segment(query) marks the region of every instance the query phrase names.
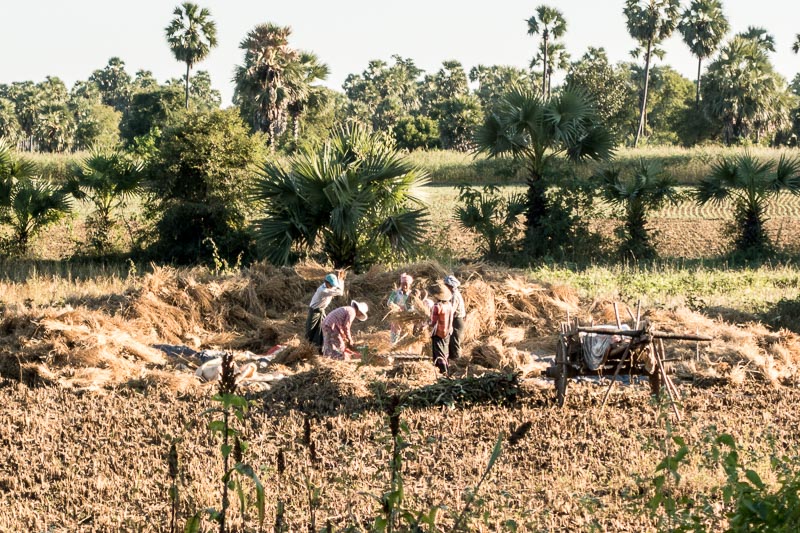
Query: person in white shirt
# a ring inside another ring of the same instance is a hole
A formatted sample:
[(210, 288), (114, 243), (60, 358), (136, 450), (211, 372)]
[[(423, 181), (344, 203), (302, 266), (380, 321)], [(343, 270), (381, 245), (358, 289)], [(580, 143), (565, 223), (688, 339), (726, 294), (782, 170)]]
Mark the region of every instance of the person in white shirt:
[(309, 310), (305, 328), (305, 338), (311, 343), (321, 349), (323, 344), (322, 323), (326, 316), (326, 309), (335, 297), (344, 295), (344, 282), (346, 270), (338, 270), (336, 274), (327, 274), (322, 285), (320, 285), (314, 294), (309, 305)]
[(464, 299), (459, 289), (460, 283), (455, 276), (449, 275), (444, 278), (444, 284), (452, 291), (452, 298), (450, 301), (453, 307), (454, 316), (453, 317), (453, 331), (449, 340), (449, 361), (459, 359), (461, 352), (461, 342), (466, 314)]

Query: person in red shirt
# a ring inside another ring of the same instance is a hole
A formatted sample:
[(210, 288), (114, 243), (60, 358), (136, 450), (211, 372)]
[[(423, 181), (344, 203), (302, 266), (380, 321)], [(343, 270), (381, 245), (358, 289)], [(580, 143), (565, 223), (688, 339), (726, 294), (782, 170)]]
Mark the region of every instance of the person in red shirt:
[(434, 302), (431, 312), (431, 319), (430, 323), (432, 338), (432, 355), (434, 364), (442, 374), (449, 375), (448, 357), (450, 336), (453, 331), (453, 307), (451, 300), (453, 296), (451, 291), (441, 282), (430, 287), (428, 291), (428, 295)]
[(349, 306), (339, 307), (326, 316), (322, 324), (323, 343), (322, 352), (323, 356), (341, 360), (345, 360), (349, 359), (347, 352), (348, 349), (353, 343), (351, 331), (351, 325), (356, 318), (361, 321), (367, 320), (368, 305), (364, 302), (358, 302), (354, 299)]

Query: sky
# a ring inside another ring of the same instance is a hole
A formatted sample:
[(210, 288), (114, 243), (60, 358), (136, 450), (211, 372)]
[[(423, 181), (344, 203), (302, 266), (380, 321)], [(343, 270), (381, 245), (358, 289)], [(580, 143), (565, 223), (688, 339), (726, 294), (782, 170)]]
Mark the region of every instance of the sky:
[[(197, 0), (198, 5), (208, 8), (217, 25), (219, 44), (195, 70), (209, 70), (213, 86), (222, 93), (223, 107), (230, 105), (234, 87), (231, 80), (235, 66), (242, 62), (243, 52), (238, 46), (248, 31), (258, 24), (268, 22), (291, 26), (290, 46), (315, 52), (332, 70), (325, 85), (339, 90), (348, 74), (363, 72), (371, 59), (390, 61), (394, 53), (410, 59), (427, 72), (436, 72), (444, 60), (459, 60), (467, 71), (476, 64), (527, 67), (539, 41), (527, 34), (527, 20), (542, 2), (562, 10), (567, 22), (567, 32), (562, 42), (575, 60), (590, 46), (605, 47), (612, 62), (630, 60), (629, 52), (636, 44), (628, 35), (622, 10), (625, 0), (555, 0), (530, 2), (515, 0), (409, 0), (399, 1), (373, 0), (286, 0), (279, 2), (264, 0)], [(177, 0), (0, 0), (0, 83), (29, 80), (40, 82), (48, 75), (60, 77), (68, 87), (106, 65), (111, 56), (121, 57), (131, 75), (141, 69), (150, 70), (160, 82), (183, 75), (186, 67), (174, 59), (166, 43), (164, 30), (173, 16)], [(777, 51), (771, 56), (776, 69), (790, 81), (800, 69), (800, 57), (790, 50), (796, 34), (800, 32), (800, 0), (722, 0), (733, 32), (745, 31), (748, 26), (763, 26), (775, 37)], [(690, 80), (696, 77), (696, 63), (677, 32), (663, 44), (667, 54), (661, 63), (671, 65)]]

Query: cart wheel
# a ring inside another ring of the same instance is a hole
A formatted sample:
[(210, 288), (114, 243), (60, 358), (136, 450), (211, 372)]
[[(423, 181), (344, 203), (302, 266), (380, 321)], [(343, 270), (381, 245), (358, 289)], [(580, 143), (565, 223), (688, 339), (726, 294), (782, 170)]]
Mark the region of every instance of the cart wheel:
[(564, 340), (560, 339), (557, 345), (556, 356), (556, 363), (557, 371), (555, 379), (556, 397), (557, 404), (560, 408), (564, 404), (567, 384), (566, 344)]
[(660, 397), (661, 381), (661, 377), (660, 373), (657, 368), (653, 373), (649, 374), (649, 379), (651, 394), (656, 397)]

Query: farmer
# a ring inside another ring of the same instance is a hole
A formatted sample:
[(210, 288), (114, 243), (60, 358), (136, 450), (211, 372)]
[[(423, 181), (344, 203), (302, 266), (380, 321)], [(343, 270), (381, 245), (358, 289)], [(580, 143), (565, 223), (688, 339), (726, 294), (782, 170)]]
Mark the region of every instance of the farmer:
[(345, 270), (341, 269), (335, 274), (329, 274), (324, 278), (324, 282), (318, 288), (314, 294), (309, 305), (309, 310), (305, 328), (305, 338), (321, 350), (323, 342), (322, 331), (322, 323), (326, 316), (326, 309), (334, 297), (343, 295), (344, 287), (344, 281), (346, 274)]
[(453, 330), (453, 306), (451, 302), (453, 295), (449, 288), (441, 282), (429, 288), (428, 292), (430, 297), (434, 302), (431, 312), (431, 318), (430, 323), (432, 338), (432, 355), (434, 364), (442, 374), (448, 374), (448, 355), (450, 336)]
[(454, 275), (449, 275), (444, 278), (443, 282), (451, 291), (453, 295), (451, 302), (453, 309), (453, 331), (449, 341), (449, 353), (448, 361), (456, 360), (460, 357), (461, 351), (461, 342), (466, 314), (464, 299), (459, 289), (460, 283)]
[[(400, 286), (392, 291), (389, 296), (387, 304), (390, 310), (399, 309), (403, 311), (407, 311), (411, 309), (411, 302), (410, 298), (411, 292), (411, 286), (413, 282), (413, 277), (406, 273), (402, 273), (400, 277)], [(401, 324), (397, 322), (390, 322), (390, 340), (392, 345), (396, 344), (403, 336), (403, 329)]]
[(349, 306), (340, 307), (331, 312), (324, 320), (322, 324), (323, 345), (322, 350), (322, 356), (340, 360), (349, 360), (348, 350), (352, 345), (351, 325), (356, 318), (361, 321), (367, 320), (368, 305), (366, 303), (353, 300)]

